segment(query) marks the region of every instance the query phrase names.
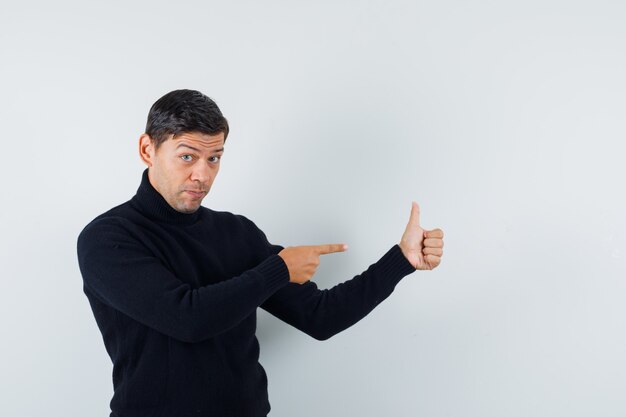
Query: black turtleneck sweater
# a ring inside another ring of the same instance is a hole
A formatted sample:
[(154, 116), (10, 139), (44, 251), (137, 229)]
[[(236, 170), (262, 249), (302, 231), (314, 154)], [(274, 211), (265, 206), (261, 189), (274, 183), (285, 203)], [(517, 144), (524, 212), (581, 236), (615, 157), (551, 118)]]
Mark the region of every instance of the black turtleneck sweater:
[(201, 207), (190, 215), (174, 210), (149, 182), (146, 167), (137, 192), (130, 200), (111, 209), (93, 219), (81, 232), (77, 241), (78, 264), (83, 278), (83, 286), (113, 365), (114, 394), (110, 403), (111, 417), (265, 417), (270, 410), (266, 373), (258, 361), (259, 345), (255, 335), (257, 307), (261, 307), (276, 317), (318, 340), (324, 340), (358, 322), (392, 293), (397, 283), (405, 276), (415, 271), (396, 244), (364, 272), (330, 289), (319, 289), (313, 281), (300, 284), (290, 282), (287, 266), (278, 253), (285, 247), (269, 243), (265, 235), (253, 222), (242, 215)]

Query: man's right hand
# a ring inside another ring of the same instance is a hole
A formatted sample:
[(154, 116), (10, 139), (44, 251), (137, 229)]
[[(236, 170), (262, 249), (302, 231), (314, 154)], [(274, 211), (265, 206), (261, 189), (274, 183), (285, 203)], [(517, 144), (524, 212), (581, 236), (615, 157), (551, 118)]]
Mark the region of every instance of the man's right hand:
[(288, 268), (291, 282), (302, 284), (310, 280), (314, 274), (320, 262), (320, 255), (346, 251), (348, 249), (347, 245), (341, 244), (325, 244), (327, 245), (294, 246), (285, 248), (278, 253), (285, 262)]

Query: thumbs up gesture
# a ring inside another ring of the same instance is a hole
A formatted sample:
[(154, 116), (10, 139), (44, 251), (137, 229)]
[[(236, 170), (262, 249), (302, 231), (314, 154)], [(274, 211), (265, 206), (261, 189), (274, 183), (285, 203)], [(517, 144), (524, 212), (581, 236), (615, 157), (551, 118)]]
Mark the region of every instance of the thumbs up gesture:
[(399, 245), (404, 255), (411, 264), (418, 270), (432, 270), (440, 264), (441, 260), (443, 244), (443, 233), (442, 229), (425, 230), (420, 227), (420, 210), (419, 206), (416, 202), (412, 202), (412, 207), (409, 220)]

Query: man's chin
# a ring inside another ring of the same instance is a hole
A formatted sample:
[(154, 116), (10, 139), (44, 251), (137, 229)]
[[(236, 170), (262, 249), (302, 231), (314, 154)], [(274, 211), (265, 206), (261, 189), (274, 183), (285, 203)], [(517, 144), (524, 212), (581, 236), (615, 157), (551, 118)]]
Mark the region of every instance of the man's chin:
[(175, 208), (176, 211), (186, 214), (191, 214), (196, 212), (199, 208), (201, 204), (198, 202), (197, 204), (193, 204)]

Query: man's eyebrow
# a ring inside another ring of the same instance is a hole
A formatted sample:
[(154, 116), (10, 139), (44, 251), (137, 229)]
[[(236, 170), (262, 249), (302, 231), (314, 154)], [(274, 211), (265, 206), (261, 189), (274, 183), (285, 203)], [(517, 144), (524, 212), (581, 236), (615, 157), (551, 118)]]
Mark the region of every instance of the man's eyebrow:
[[(193, 147), (189, 145), (182, 143), (175, 148), (177, 149), (181, 147), (186, 147), (191, 149), (197, 152), (201, 153), (201, 151), (196, 148)], [(215, 150), (214, 153), (220, 152), (225, 150), (224, 149), (223, 146), (222, 148)]]

